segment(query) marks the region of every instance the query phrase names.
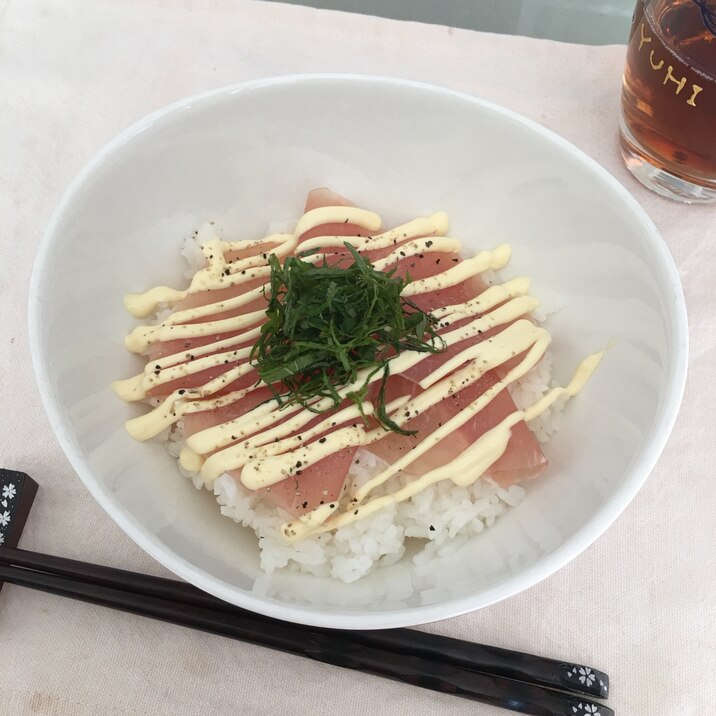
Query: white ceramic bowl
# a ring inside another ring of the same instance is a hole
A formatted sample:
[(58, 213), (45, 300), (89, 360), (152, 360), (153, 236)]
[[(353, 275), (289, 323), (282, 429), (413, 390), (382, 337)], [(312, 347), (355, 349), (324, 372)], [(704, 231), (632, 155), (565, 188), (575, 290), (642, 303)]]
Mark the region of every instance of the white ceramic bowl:
[[(685, 380), (687, 337), (685, 306), (675, 266), (655, 227), (629, 193), (601, 167), (563, 139), (515, 114), (477, 98), (427, 85), (384, 78), (322, 75), (278, 78), (242, 84), (178, 102), (130, 127), (98, 154), (68, 189), (51, 221), (38, 254), (30, 295), (31, 347), (40, 390), (57, 437), (80, 477), (104, 509), (133, 540), (176, 574), (227, 601), (264, 614), (298, 622), (344, 628), (395, 627), (437, 620), (488, 605), (533, 585), (570, 561), (596, 539), (628, 504), (652, 469), (674, 423)], [(135, 324), (123, 309), (122, 294), (162, 283), (181, 285), (184, 268), (179, 253), (181, 238), (209, 218), (246, 237), (262, 235), (270, 221), (296, 218), (309, 188), (325, 184), (381, 214), (388, 223), (443, 209), (452, 217), (452, 230), (471, 250), (507, 241), (515, 248), (509, 274), (533, 277), (533, 294), (564, 306), (548, 323), (554, 335), (555, 376), (564, 381), (584, 354), (614, 344), (585, 392), (568, 407), (566, 425), (548, 447), (549, 473), (530, 484), (524, 502), (463, 548), (419, 571), (406, 559), (352, 585), (292, 574), (259, 581), (255, 535), (221, 516), (214, 501), (178, 475), (174, 462), (158, 444), (138, 444), (127, 435), (122, 422), (141, 409), (122, 404), (108, 388), (111, 380), (136, 374), (142, 363), (123, 348), (123, 336)]]

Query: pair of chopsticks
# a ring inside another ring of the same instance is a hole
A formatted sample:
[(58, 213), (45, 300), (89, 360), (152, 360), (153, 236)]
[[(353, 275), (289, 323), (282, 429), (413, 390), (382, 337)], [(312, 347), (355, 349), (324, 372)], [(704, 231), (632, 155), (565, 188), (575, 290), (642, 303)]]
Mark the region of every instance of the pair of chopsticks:
[(224, 602), (186, 583), (7, 547), (0, 547), (0, 581), (11, 583), (256, 644), (335, 665), (378, 675), (436, 691), (453, 694), (518, 712), (543, 716), (614, 716), (612, 710), (585, 697), (607, 698), (608, 694), (608, 675), (591, 668), (408, 629), (400, 629), (360, 632), (322, 629), (293, 624), (254, 614)]

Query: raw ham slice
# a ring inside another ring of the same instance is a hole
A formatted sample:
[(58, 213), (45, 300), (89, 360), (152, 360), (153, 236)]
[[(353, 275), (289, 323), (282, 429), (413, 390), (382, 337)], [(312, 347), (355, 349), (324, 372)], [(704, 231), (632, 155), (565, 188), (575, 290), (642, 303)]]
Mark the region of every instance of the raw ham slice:
[[(300, 244), (309, 239), (324, 236), (349, 236), (366, 235), (365, 230), (360, 226), (347, 223), (328, 223), (316, 227), (302, 234), (299, 238), (297, 252), (300, 251)], [(309, 191), (304, 209), (304, 213), (320, 208), (332, 206), (343, 206), (354, 207), (355, 205), (344, 197), (324, 187)]]
[(224, 407), (188, 413), (184, 416), (184, 436), (188, 437), (203, 430), (217, 426), (243, 416), (259, 405), (273, 398), (273, 394), (268, 386), (259, 386), (254, 390), (250, 391), (242, 398)]
[[(345, 480), (355, 455), (357, 448), (353, 447), (336, 452), (308, 467), (299, 475), (282, 481), (260, 491), (263, 498), (297, 516), (304, 514), (324, 504), (330, 504), (339, 500), (345, 484)], [(232, 475), (238, 477), (233, 470)]]
[[(479, 380), (435, 405), (403, 426), (409, 430), (418, 430), (415, 436), (407, 436), (392, 432), (369, 447), (371, 451), (389, 463), (395, 462), (500, 380), (495, 371), (490, 371)], [(498, 394), (487, 406), (447, 438), (442, 440), (404, 469), (404, 473), (420, 476), (453, 460), (486, 432), (517, 409), (506, 388)], [(546, 469), (547, 461), (536, 439), (523, 420), (514, 427), (505, 453), (492, 465), (487, 474), (503, 486), (538, 476)], [(416, 395), (423, 391), (415, 383), (401, 376), (392, 376), (388, 383), (386, 401), (405, 394)]]
[[(254, 341), (243, 339), (227, 347), (221, 348), (201, 356), (194, 356), (190, 348), (182, 351), (185, 360), (175, 365), (180, 365), (195, 358), (199, 359), (219, 354), (228, 354), (226, 358), (219, 364), (203, 370), (185, 375), (172, 380), (161, 383), (149, 389), (146, 394), (151, 397), (159, 397), (168, 395), (179, 389), (192, 389), (199, 388), (226, 372), (230, 369), (248, 363), (248, 357), (231, 359), (230, 354), (234, 351), (244, 351), (252, 345)], [(258, 381), (258, 375), (254, 369), (237, 380), (233, 381), (214, 395), (219, 395), (249, 387)]]

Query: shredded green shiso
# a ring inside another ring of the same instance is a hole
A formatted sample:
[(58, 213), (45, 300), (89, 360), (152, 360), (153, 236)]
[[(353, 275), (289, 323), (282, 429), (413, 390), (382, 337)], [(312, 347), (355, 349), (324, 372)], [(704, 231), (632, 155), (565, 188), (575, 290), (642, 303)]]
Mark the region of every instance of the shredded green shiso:
[[(381, 273), (346, 241), (345, 246), (352, 255), (354, 262), (347, 266), (312, 263), (295, 256), (287, 257), (282, 265), (275, 255), (270, 255), (270, 293), (265, 323), (249, 357), (263, 382), (269, 385), (282, 406), (298, 404), (314, 412), (327, 412), (342, 403), (339, 389), (358, 380), (358, 372), (368, 368), (368, 378), (347, 396), (361, 408), (367, 396), (370, 378), (382, 370), (382, 377), (374, 404), (374, 416), (385, 429), (403, 434), (414, 434), (397, 425), (386, 413), (385, 390), (392, 359), (405, 350), (436, 353), (445, 350), (445, 344), (435, 330), (438, 321), (400, 294), (411, 279), (395, 276), (395, 269)], [(333, 403), (324, 411), (319, 411), (314, 404), (317, 398), (330, 398)]]

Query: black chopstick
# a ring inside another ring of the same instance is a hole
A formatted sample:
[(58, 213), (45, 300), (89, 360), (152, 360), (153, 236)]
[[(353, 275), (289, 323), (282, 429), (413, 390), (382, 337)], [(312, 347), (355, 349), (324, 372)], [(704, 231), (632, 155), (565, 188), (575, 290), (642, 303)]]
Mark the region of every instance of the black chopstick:
[(374, 674), (440, 692), (457, 695), (522, 713), (540, 716), (581, 716), (592, 713), (601, 716), (613, 716), (612, 709), (580, 698), (497, 676), (474, 672), (415, 656), (390, 652), (355, 642), (333, 632), (323, 633), (305, 630), (288, 623), (276, 621), (274, 625), (239, 613), (233, 614), (105, 586), (27, 568), (2, 564), (0, 568), (0, 580), (204, 631), (299, 655), (326, 663)]
[[(597, 698), (608, 698), (609, 680), (607, 674), (587, 666), (572, 664), (537, 656), (409, 629), (362, 631), (323, 630), (315, 627), (292, 625), (296, 628), (310, 633), (339, 635), (352, 641), (383, 650), (427, 659), (483, 673)], [(131, 591), (138, 594), (254, 619), (280, 627), (285, 623), (240, 609), (200, 590), (187, 583), (74, 560), (16, 549), (0, 548), (0, 563), (39, 570), (59, 576), (74, 578), (93, 584)]]

